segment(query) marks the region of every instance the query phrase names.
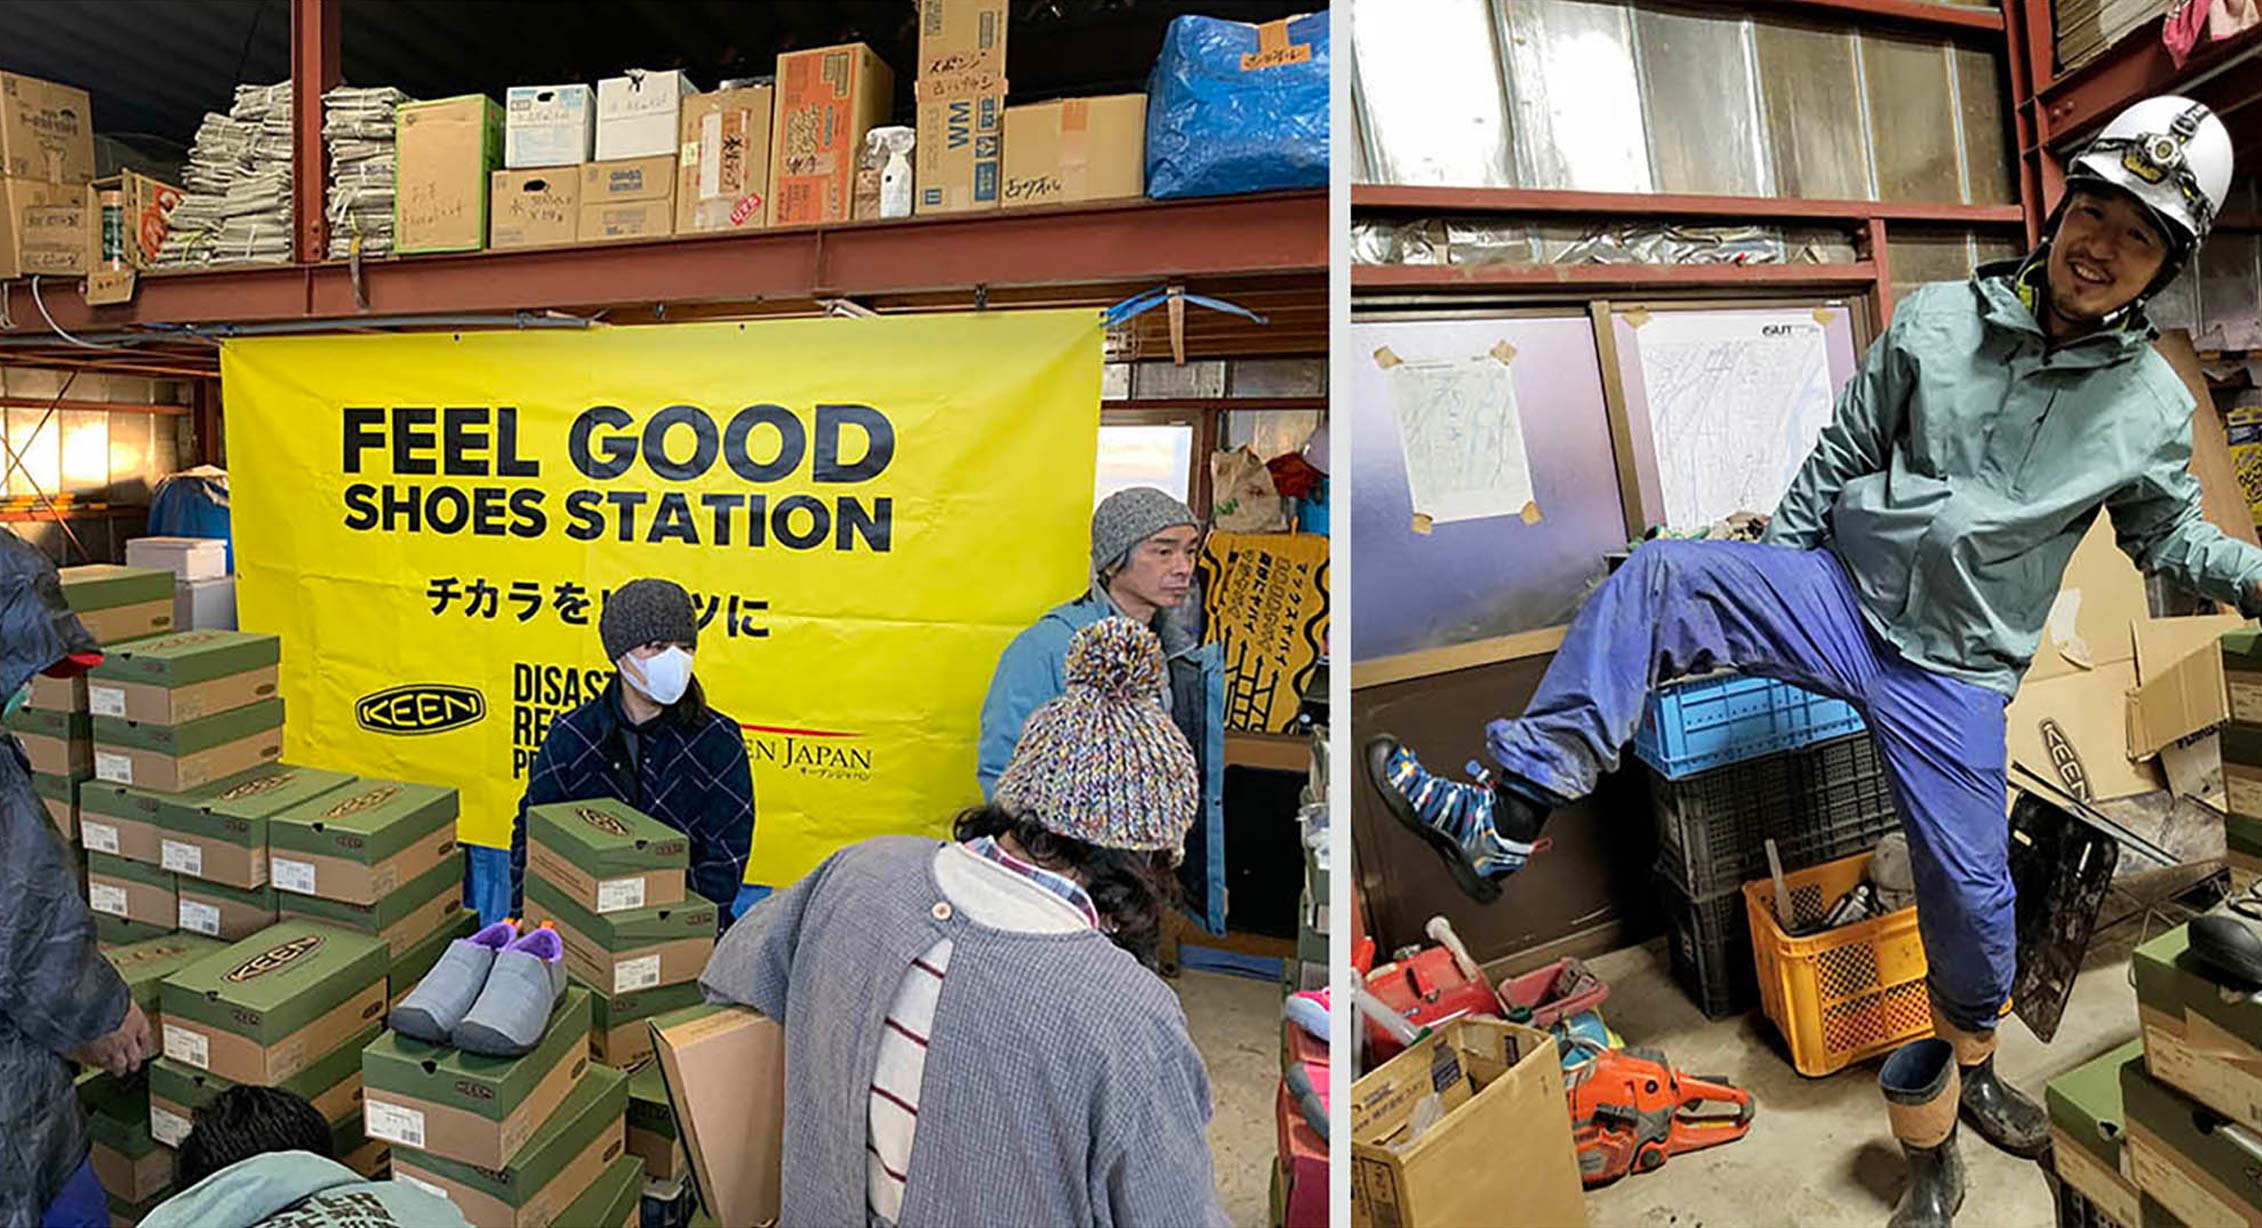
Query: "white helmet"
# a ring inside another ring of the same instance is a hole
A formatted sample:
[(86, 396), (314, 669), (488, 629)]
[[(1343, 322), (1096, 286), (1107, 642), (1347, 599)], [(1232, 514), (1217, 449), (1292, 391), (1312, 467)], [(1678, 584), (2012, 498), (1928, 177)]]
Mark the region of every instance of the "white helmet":
[(2141, 100), (2121, 112), (2067, 167), (2068, 191), (2086, 182), (2107, 184), (2129, 192), (2157, 218), (2180, 255), (2188, 255), (2206, 237), (2228, 193), (2233, 166), (2232, 144), (2224, 124), (2203, 104), (2181, 96), (2165, 95)]

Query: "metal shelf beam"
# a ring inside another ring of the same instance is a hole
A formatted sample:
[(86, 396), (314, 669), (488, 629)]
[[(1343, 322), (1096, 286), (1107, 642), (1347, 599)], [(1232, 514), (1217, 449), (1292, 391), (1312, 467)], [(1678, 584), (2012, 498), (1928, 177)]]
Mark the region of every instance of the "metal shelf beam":
[(1351, 189), (1354, 208), (1375, 210), (1572, 215), (1716, 217), (1756, 221), (1840, 221), (1856, 224), (1876, 217), (1892, 221), (1970, 225), (2017, 225), (2025, 219), (2019, 204), (1982, 205), (1673, 194), (1615, 193), (1503, 188), (1459, 188), (1357, 184)]
[(1462, 266), (1360, 265), (1351, 269), (1352, 287), (1358, 291), (1573, 287), (1743, 287), (1757, 284), (1787, 286), (1869, 287), (1877, 282), (1877, 267), (1871, 263), (1848, 264), (1758, 265), (1589, 265), (1543, 266), (1493, 265)]

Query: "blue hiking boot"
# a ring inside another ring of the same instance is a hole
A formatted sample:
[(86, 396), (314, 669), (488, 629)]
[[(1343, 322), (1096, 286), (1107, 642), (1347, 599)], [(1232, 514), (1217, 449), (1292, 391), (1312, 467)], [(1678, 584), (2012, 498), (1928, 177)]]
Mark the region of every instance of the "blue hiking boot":
[(1474, 782), (1451, 781), (1424, 768), (1414, 754), (1389, 735), (1378, 735), (1365, 747), (1368, 777), (1392, 815), (1443, 856), (1458, 885), (1470, 898), (1489, 904), (1500, 895), (1499, 880), (1521, 868), (1542, 845), (1535, 840), (1546, 810), (1501, 788), (1476, 764), (1467, 765)]

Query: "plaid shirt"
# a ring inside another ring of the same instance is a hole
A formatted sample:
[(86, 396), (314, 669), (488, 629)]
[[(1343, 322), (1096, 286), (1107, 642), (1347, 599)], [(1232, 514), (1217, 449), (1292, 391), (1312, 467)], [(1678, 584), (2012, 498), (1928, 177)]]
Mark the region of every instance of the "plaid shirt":
[(697, 728), (685, 729), (667, 715), (633, 731), (637, 753), (631, 763), (629, 731), (619, 705), (617, 678), (603, 695), (553, 722), (531, 769), (512, 834), (512, 911), (522, 911), (527, 806), (611, 797), (689, 835), (691, 848), (690, 886), (697, 894), (723, 907), (726, 917), (744, 879), (754, 828), (753, 784), (742, 732), (734, 721), (711, 708)]

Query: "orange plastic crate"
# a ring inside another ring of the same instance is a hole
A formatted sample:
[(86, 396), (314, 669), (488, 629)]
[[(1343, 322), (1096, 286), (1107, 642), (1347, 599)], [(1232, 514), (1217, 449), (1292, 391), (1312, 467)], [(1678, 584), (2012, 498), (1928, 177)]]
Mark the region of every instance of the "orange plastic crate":
[[(1763, 1011), (1786, 1039), (1797, 1071), (1819, 1077), (1932, 1034), (1925, 961), (1914, 907), (1802, 938), (1789, 935), (1777, 917), (1771, 878), (1743, 885)], [(1863, 880), (1870, 857), (1867, 852), (1784, 875), (1795, 925), (1818, 924), (1833, 904)]]

